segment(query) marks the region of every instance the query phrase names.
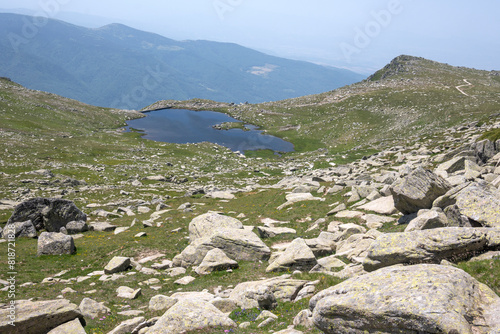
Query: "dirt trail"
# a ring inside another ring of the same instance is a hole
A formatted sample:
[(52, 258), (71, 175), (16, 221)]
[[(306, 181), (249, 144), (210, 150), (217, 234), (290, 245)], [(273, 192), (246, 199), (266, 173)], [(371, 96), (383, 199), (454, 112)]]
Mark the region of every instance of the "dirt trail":
[(456, 86), (456, 89), (461, 93), (466, 96), (470, 97), (470, 95), (466, 93), (462, 90), (462, 87), (467, 87), (474, 86), (471, 83), (466, 80), (468, 79), (463, 79), (463, 80), (466, 84), (464, 85)]

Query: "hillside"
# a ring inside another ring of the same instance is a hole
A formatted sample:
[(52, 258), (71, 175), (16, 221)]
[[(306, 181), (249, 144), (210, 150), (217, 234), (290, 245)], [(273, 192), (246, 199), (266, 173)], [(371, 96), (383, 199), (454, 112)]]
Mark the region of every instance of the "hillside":
[[(124, 132), (125, 120), (144, 116), (137, 112), (96, 107), (48, 93), (32, 90), (0, 77), (0, 233), (1, 272), (0, 280), (0, 332), (12, 333), (8, 320), (10, 302), (16, 299), (16, 331), (25, 333), (30, 326), (42, 334), (55, 327), (59, 332), (118, 333), (238, 333), (316, 334), (361, 331), (393, 332), (488, 333), (499, 331), (500, 297), (500, 123), (497, 73), (453, 67), (419, 58), (400, 56), (368, 80), (327, 93), (260, 105), (232, 105), (204, 100), (158, 102), (150, 107), (174, 106), (225, 111), (289, 138), (301, 150), (279, 156), (262, 152), (243, 155), (211, 143), (178, 145), (145, 140), (136, 132)], [(13, 229), (18, 233), (15, 243), (5, 241)], [(430, 115), (442, 108), (449, 120)], [(51, 248), (51, 238), (61, 241)]]
[(54, 20), (50, 20), (40, 28), (34, 26), (36, 33), (25, 38), (22, 32), (26, 30), (27, 22), (33, 22), (35, 18), (14, 14), (0, 14), (0, 61), (1, 75), (11, 78), (29, 88), (47, 91), (94, 105), (130, 109), (137, 109), (162, 99), (184, 100), (194, 98), (203, 98), (228, 102), (258, 102), (271, 101), (317, 93), (336, 88), (361, 80), (363, 76), (353, 72), (270, 56), (235, 44), (200, 41), (175, 41), (158, 35), (137, 30), (118, 24), (111, 24), (98, 29), (89, 29)]
[[(223, 111), (238, 119), (261, 126), (270, 133), (292, 142), (298, 151), (308, 151), (324, 147), (332, 152), (341, 152), (354, 148), (366, 150), (375, 150), (392, 145), (403, 143), (412, 143), (423, 137), (438, 134), (445, 128), (465, 122), (479, 121), (486, 117), (500, 112), (500, 77), (497, 71), (484, 71), (461, 67), (456, 67), (420, 58), (408, 56), (399, 56), (389, 64), (366, 80), (325, 93), (275, 102), (251, 105), (226, 106), (208, 103), (206, 107)], [(181, 106), (186, 103), (167, 101), (161, 101), (145, 109), (174, 105)]]

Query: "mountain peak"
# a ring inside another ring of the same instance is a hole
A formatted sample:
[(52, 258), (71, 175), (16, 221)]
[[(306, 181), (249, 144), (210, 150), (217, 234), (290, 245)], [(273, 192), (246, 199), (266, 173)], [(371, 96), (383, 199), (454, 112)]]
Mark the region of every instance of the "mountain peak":
[(416, 57), (407, 55), (400, 55), (392, 60), (392, 61), (383, 68), (372, 75), (366, 80), (371, 81), (377, 81), (392, 77), (396, 75), (401, 73), (405, 73), (409, 72), (411, 68), (413, 68), (418, 64), (427, 59), (425, 59), (420, 57)]

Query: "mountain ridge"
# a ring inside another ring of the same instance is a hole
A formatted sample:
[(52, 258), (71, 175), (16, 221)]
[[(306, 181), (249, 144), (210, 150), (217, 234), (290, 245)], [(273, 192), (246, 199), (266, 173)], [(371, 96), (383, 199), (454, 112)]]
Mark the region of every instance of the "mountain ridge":
[[(120, 24), (111, 24), (95, 29), (80, 27), (61, 21), (48, 19), (29, 39), (22, 36), (24, 25), (34, 18), (15, 14), (0, 14), (0, 45), (5, 51), (0, 56), (1, 75), (9, 77), (29, 88), (48, 91), (95, 105), (131, 109), (137, 109), (161, 99), (183, 100), (193, 98), (202, 98), (230, 102), (263, 102), (316, 93), (335, 88), (361, 80), (364, 76), (342, 69), (333, 69), (314, 64), (271, 56), (231, 43), (222, 43), (206, 41), (176, 41), (156, 34), (145, 32)], [(17, 35), (21, 40), (14, 49), (8, 36)]]

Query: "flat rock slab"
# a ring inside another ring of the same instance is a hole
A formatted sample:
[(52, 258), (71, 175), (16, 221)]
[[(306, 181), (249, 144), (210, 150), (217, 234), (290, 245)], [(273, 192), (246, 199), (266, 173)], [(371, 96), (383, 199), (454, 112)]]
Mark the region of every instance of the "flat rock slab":
[(499, 230), (500, 229), (447, 227), (449, 228), (439, 228), (428, 230), (419, 230), (407, 232), (382, 234), (373, 242), (368, 250), (368, 254), (363, 263), (365, 271), (373, 271), (380, 268), (397, 264), (438, 263), (444, 259), (454, 261), (469, 258), (476, 254), (485, 252), (490, 249), (499, 247), (497, 241)]
[(392, 215), (396, 213), (397, 213), (397, 209), (396, 209), (394, 201), (393, 196), (385, 196), (387, 197), (382, 197), (366, 204), (359, 207), (359, 209), (360, 209), (373, 212), (380, 214), (387, 215)]
[(110, 224), (109, 222), (97, 222), (99, 223), (94, 223), (90, 224), (91, 228), (93, 228), (93, 230), (101, 232), (113, 232), (118, 226)]
[(419, 333), (476, 334), (497, 333), (500, 329), (500, 298), (490, 289), (462, 270), (454, 267), (429, 264), (422, 264), (411, 266), (394, 266), (350, 279), (319, 293), (310, 300), (310, 308), (313, 312), (313, 323), (326, 334), (369, 333)]
[(9, 324), (10, 309), (8, 304), (0, 309), (0, 333), (11, 334), (45, 334), (54, 328), (78, 318), (83, 319), (82, 314), (76, 305), (65, 299), (60, 300), (44, 301), (35, 302), (24, 300), (20, 301), (16, 301), (15, 317), (14, 326)]

